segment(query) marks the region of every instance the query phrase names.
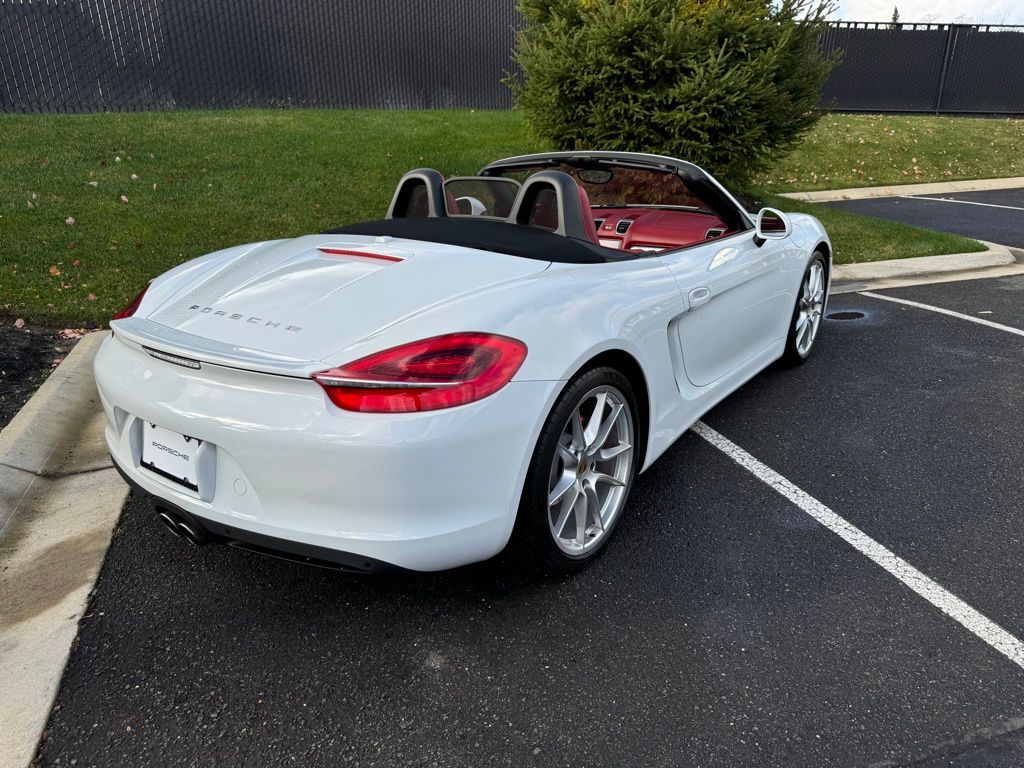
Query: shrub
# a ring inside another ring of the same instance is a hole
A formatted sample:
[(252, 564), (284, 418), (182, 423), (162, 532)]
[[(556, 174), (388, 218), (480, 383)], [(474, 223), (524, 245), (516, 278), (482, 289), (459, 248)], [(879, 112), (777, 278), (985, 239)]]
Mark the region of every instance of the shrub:
[(835, 61), (822, 57), (817, 44), (832, 0), (532, 0), (519, 0), (528, 25), (519, 33), (515, 56), (524, 76), (510, 81), (517, 104), (536, 137), (559, 148), (655, 152), (689, 160), (724, 178), (742, 182), (796, 145), (820, 116), (814, 111), (824, 80)]

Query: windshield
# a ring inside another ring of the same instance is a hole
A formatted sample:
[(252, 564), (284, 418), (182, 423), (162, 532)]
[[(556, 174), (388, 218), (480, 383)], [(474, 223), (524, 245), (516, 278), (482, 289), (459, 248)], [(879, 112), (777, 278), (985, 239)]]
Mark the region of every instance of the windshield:
[(610, 163), (601, 163), (593, 166), (580, 167), (564, 164), (502, 169), (501, 175), (522, 182), (532, 174), (545, 170), (558, 170), (567, 173), (586, 190), (592, 207), (596, 208), (641, 207), (677, 208), (694, 211), (711, 212), (709, 206), (693, 193), (678, 174), (654, 168), (625, 167)]

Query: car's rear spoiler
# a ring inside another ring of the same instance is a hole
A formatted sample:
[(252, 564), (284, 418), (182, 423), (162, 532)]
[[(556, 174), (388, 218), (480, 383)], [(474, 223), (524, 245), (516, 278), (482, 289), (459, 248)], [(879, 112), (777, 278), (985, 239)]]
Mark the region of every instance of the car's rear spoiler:
[(143, 318), (131, 317), (111, 322), (111, 328), (115, 336), (141, 347), (155, 357), (172, 363), (174, 357), (187, 361), (214, 364), (249, 371), (294, 377), (309, 378), (311, 374), (324, 368), (325, 364), (321, 361), (305, 360), (268, 352), (241, 347), (194, 335), (159, 324)]

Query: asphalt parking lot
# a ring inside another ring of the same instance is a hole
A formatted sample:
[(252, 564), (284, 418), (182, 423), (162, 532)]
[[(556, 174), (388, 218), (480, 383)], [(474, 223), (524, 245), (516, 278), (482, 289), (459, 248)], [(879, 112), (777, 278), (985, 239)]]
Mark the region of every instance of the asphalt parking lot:
[[(570, 578), (535, 579), (490, 563), (436, 575), (356, 578), (219, 548), (191, 549), (162, 529), (138, 501), (130, 500), (115, 535), (37, 757), (38, 765), (571, 766), (1018, 766), (1024, 762), (1024, 669), (991, 629), (966, 628), (955, 605), (940, 609), (899, 578), (807, 514), (810, 502), (795, 503), (725, 452), (691, 432), (642, 476), (612, 546), (592, 567)], [(1024, 479), (1020, 436), (1024, 418), (1024, 335), (860, 293), (832, 297), (824, 333), (812, 361), (800, 369), (765, 371), (706, 417), (706, 424), (991, 622), (1012, 639), (1024, 637)], [(940, 307), (1024, 332), (1024, 276), (878, 291), (882, 295)]]
[(945, 231), (1017, 248), (1024, 248), (1024, 189), (947, 193), (918, 196), (900, 196), (831, 202), (827, 205), (861, 214), (904, 223), (932, 230)]

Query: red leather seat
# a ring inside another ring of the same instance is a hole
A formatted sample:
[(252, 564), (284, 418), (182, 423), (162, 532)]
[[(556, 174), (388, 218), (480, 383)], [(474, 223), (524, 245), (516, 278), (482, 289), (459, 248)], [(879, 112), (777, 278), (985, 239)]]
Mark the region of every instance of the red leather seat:
[(584, 187), (577, 182), (579, 202), (582, 209), (584, 220), (584, 229), (587, 237), (594, 245), (600, 245), (599, 240), (588, 195)]
[(567, 237), (600, 245), (588, 194), (576, 180), (566, 172), (554, 170), (545, 170), (534, 174), (525, 181), (521, 188), (507, 220), (514, 224), (534, 226), (552, 231)]

